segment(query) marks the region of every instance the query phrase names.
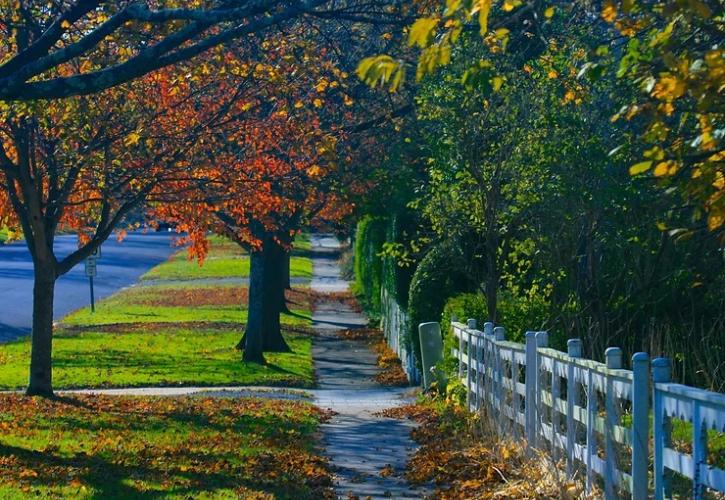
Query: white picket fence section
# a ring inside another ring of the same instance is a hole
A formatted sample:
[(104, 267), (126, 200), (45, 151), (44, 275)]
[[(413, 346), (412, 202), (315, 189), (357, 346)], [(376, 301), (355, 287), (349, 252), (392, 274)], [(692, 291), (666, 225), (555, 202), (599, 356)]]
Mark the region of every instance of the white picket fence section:
[[(506, 341), (504, 328), (486, 322), (482, 331), (476, 329), (475, 319), (466, 324), (453, 321), (451, 327), (459, 346), (452, 353), (458, 360), (460, 380), (467, 389), (467, 401), (471, 411), (487, 411), (499, 433), (525, 438), (529, 446), (548, 451), (554, 461), (565, 461), (568, 478), (578, 471), (585, 473), (587, 493), (593, 491), (595, 485), (603, 485), (604, 498), (611, 499), (630, 496), (638, 500), (650, 497), (650, 471), (654, 477), (654, 494), (657, 499), (671, 496), (671, 470), (692, 479), (692, 498), (700, 499), (706, 489), (725, 492), (725, 471), (707, 464), (707, 428), (725, 432), (725, 395), (669, 383), (669, 360), (660, 357), (652, 362), (652, 380), (647, 353), (636, 353), (632, 359), (632, 370), (623, 369), (621, 348), (607, 348), (605, 364), (582, 358), (582, 342), (578, 339), (568, 340), (568, 353), (548, 348), (548, 332), (526, 332), (526, 344)], [(670, 420), (673, 416), (693, 423), (692, 455), (686, 455), (671, 448)], [(654, 412), (653, 424), (654, 462), (650, 468), (650, 409)]]
[(381, 293), (381, 327), (388, 344), (401, 360), (401, 364), (411, 384), (415, 385), (420, 384), (421, 378), (421, 374), (416, 364), (414, 355), (409, 340), (406, 335), (409, 323), (408, 316), (404, 309), (400, 306), (391, 294), (382, 286)]

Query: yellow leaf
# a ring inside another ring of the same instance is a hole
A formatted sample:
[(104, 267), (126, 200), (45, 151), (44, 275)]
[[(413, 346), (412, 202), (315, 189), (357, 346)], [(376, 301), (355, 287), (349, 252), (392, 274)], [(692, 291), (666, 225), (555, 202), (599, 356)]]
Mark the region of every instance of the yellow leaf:
[(634, 165), (630, 167), (629, 172), (632, 176), (638, 175), (643, 173), (650, 169), (654, 161), (644, 161)]
[(611, 0), (604, 3), (601, 14), (602, 18), (606, 21), (611, 23), (616, 19), (617, 13), (617, 9), (615, 4)]
[(548, 7), (544, 12), (544, 16), (547, 18), (552, 18), (555, 12), (555, 7), (551, 6), (552, 7)]
[(725, 217), (723, 214), (715, 213), (710, 213), (707, 221), (708, 227), (711, 231), (717, 229), (725, 223)]
[(488, 33), (488, 22), (492, 1), (493, 0), (477, 0), (476, 5), (474, 9), (474, 13), (477, 11), (479, 15), (479, 20), (480, 32), (483, 37)]
[(498, 91), (502, 86), (504, 82), (504, 78), (499, 76), (497, 76), (492, 78), (492, 86), (494, 91)]
[(65, 30), (69, 29), (71, 27), (71, 23), (67, 20), (63, 20), (61, 23), (61, 28)]
[(655, 168), (653, 173), (655, 177), (661, 177), (665, 176), (674, 175), (677, 171), (677, 163), (671, 160), (667, 160), (658, 163)]
[(294, 106), (297, 110), (298, 109), (302, 108), (304, 104), (303, 105), (302, 101), (297, 101)]
[(136, 133), (137, 132), (132, 132), (125, 138), (124, 143), (125, 146), (132, 146), (137, 144), (140, 140), (140, 134)]
[(409, 46), (417, 45), (421, 48), (425, 48), (430, 42), (432, 38), (434, 30), (437, 26), (439, 22), (439, 19), (435, 17), (424, 17), (416, 20), (410, 29), (410, 32), (408, 38), (408, 42)]
[(552, 69), (552, 70), (549, 71), (547, 75), (549, 79), (555, 79), (559, 76), (558, 72)]
[(322, 100), (318, 98), (316, 98), (315, 100), (314, 98), (313, 105), (317, 108), (321, 108), (323, 104)]

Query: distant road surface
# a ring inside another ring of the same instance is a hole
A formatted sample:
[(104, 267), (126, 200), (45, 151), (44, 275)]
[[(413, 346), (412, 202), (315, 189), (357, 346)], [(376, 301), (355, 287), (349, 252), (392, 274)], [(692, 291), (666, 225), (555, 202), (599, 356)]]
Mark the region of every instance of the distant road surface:
[[(131, 233), (120, 243), (113, 237), (103, 244), (102, 257), (98, 262), (98, 275), (94, 280), (95, 295), (97, 300), (136, 282), (140, 276), (154, 266), (166, 260), (177, 248), (172, 247), (173, 233)], [(24, 242), (18, 242), (8, 245), (0, 245), (0, 344), (30, 333), (32, 318), (33, 267), (31, 257)], [(89, 281), (85, 274), (84, 264), (82, 263), (58, 280), (55, 295), (55, 320), (59, 319), (76, 309), (90, 304)], [(77, 249), (77, 237), (73, 235), (63, 235), (56, 238), (55, 248), (59, 259)]]

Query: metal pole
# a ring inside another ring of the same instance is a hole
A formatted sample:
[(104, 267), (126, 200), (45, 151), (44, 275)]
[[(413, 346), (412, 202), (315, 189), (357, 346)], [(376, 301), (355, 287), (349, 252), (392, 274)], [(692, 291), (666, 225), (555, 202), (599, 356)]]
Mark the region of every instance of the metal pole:
[(94, 287), (94, 283), (93, 276), (89, 277), (90, 284), (90, 288), (91, 308), (91, 312), (95, 314), (95, 304)]

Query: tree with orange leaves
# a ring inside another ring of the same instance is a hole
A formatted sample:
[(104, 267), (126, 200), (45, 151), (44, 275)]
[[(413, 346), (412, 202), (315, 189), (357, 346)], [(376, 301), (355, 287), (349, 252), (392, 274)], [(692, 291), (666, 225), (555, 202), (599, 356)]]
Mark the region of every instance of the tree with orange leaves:
[[(150, 76), (127, 87), (105, 92), (96, 99), (82, 97), (58, 101), (5, 105), (0, 106), (0, 179), (5, 187), (0, 193), (0, 210), (13, 226), (20, 227), (33, 259), (35, 279), (33, 302), (32, 344), (29, 394), (52, 395), (52, 335), (53, 299), (56, 280), (86, 258), (107, 239), (131, 212), (150, 200), (163, 201), (184, 195), (175, 190), (183, 182), (187, 191), (213, 179), (200, 179), (190, 156), (197, 145), (230, 110), (229, 104), (238, 98), (244, 85), (231, 89), (216, 81), (201, 82), (204, 66), (195, 66), (183, 77), (171, 71)], [(57, 231), (76, 231), (79, 235), (79, 249), (61, 260), (55, 255), (53, 244)]]
[(154, 215), (171, 221), (192, 234), (203, 235), (207, 229), (229, 237), (251, 253), (249, 311), (246, 332), (238, 347), (244, 350), (244, 361), (264, 362), (263, 351), (289, 351), (280, 329), (280, 313), (286, 308), (284, 296), (289, 263), (288, 258), (295, 234), (317, 214), (345, 213), (346, 204), (329, 179), (335, 177), (338, 129), (321, 125), (322, 116), (330, 123), (334, 115), (344, 112), (352, 102), (346, 91), (346, 75), (325, 59), (325, 52), (301, 38), (294, 42), (281, 41), (262, 45), (267, 51), (263, 63), (254, 64), (253, 74), (258, 81), (253, 101), (240, 100), (235, 104), (238, 109), (249, 109), (248, 113), (236, 113), (237, 119), (229, 122), (217, 132), (207, 161), (198, 166), (207, 170), (205, 177), (223, 179), (223, 183), (206, 186), (197, 200), (182, 199), (180, 203), (163, 204), (156, 207)]

